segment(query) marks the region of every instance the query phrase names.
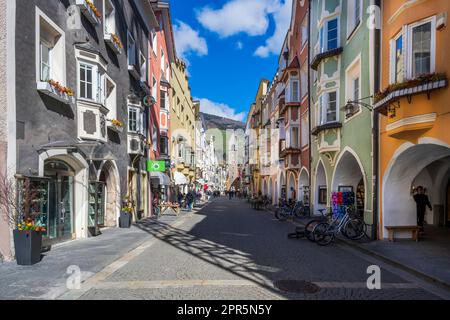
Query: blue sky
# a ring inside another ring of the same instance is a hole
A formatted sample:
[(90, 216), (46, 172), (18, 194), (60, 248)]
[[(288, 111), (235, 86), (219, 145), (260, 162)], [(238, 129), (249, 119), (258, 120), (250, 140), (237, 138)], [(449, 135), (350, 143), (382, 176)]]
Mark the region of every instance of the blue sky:
[(178, 56), (184, 59), (189, 65), (190, 84), (194, 98), (200, 99), (202, 106), (202, 111), (244, 121), (250, 105), (254, 100), (260, 78), (272, 79), (276, 70), (278, 57), (290, 20), (292, 0), (170, 0), (172, 19)]

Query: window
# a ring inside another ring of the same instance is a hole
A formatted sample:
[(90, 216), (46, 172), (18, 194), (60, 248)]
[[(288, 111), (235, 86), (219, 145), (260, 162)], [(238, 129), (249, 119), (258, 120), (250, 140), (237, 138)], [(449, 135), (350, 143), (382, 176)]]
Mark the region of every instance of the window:
[(305, 17), (302, 23), (301, 28), (301, 41), (302, 47), (305, 45), (308, 40), (309, 36), (308, 19), (308, 17)]
[(105, 90), (106, 90), (105, 95), (105, 105), (108, 110), (109, 110), (108, 115), (109, 119), (116, 119), (117, 117), (117, 101), (116, 86), (114, 82), (107, 76), (105, 78), (106, 83)]
[(360, 98), (360, 78), (358, 77), (353, 79), (353, 99), (354, 101), (358, 101)]
[(302, 66), (300, 76), (301, 74), (301, 98), (305, 97), (308, 93), (308, 64), (306, 63)]
[(161, 136), (160, 139), (160, 153), (164, 155), (168, 155), (168, 137), (164, 136)]
[(165, 61), (164, 52), (161, 48), (161, 59), (160, 63), (161, 69), (161, 75), (164, 76), (165, 72)]
[(41, 82), (46, 82), (50, 80), (56, 81), (65, 86), (66, 81), (65, 66), (66, 62), (65, 45), (65, 34), (53, 21), (37, 8), (36, 9), (36, 81)]
[(40, 60), (41, 64), (40, 71), (40, 81), (49, 81), (51, 78), (51, 63), (50, 59), (51, 55), (51, 50), (50, 45), (49, 45), (41, 40), (40, 49)]
[(115, 8), (111, 0), (104, 0), (104, 33), (107, 34), (116, 34)]
[(394, 79), (393, 83), (399, 83), (403, 82), (404, 78), (404, 62), (403, 41), (403, 35), (400, 35), (395, 41), (395, 45), (394, 52), (395, 56), (393, 61), (395, 61)]
[(427, 22), (427, 23), (413, 27), (411, 28), (412, 40), (411, 50), (412, 66), (412, 79), (420, 75), (432, 73), (431, 69), (432, 27), (432, 22)]
[(155, 100), (157, 100), (157, 82), (154, 76), (152, 78), (152, 95)]
[(158, 134), (157, 130), (158, 130), (155, 122), (153, 122), (152, 127), (152, 139), (153, 151), (157, 151), (158, 149)]
[(321, 28), (320, 33), (320, 47), (321, 53), (338, 48), (339, 42), (339, 29), (338, 18), (336, 18), (325, 22), (323, 27)]
[(301, 118), (301, 146), (304, 147), (308, 145), (309, 143), (309, 119), (307, 115)]
[(293, 127), (291, 128), (290, 139), (290, 147), (295, 149), (299, 147), (299, 128), (297, 127)]
[(319, 125), (322, 125), (328, 123), (334, 122), (338, 120), (337, 111), (338, 110), (337, 105), (337, 93), (335, 90), (334, 92), (330, 92), (326, 93), (321, 96), (320, 95), (319, 110)]
[(404, 26), (402, 32), (390, 41), (391, 50), (390, 83), (400, 83), (408, 79), (413, 79), (421, 75), (435, 72), (435, 60), (436, 26), (435, 17), (419, 22), (415, 24)]
[(139, 128), (138, 127), (138, 116), (139, 112), (137, 108), (133, 108), (131, 107), (129, 108), (128, 117), (129, 121), (128, 122), (128, 131), (134, 133), (138, 132)]
[(362, 0), (348, 0), (347, 3), (348, 3), (347, 10), (347, 37), (349, 37), (354, 33), (355, 29), (359, 26), (361, 22), (362, 10)]
[(160, 104), (161, 109), (166, 109), (166, 92), (161, 90), (160, 92), (161, 106)]
[(127, 41), (127, 49), (128, 61), (128, 65), (132, 66), (136, 65), (136, 44), (134, 39), (130, 32), (128, 32)]
[(131, 133), (137, 133), (143, 135), (145, 135), (145, 131), (144, 114), (141, 109), (137, 107), (129, 106), (128, 109), (128, 131)]
[(299, 92), (300, 88), (299, 87), (299, 80), (296, 78), (290, 80), (290, 102), (299, 102), (300, 93)]
[(152, 30), (152, 46), (154, 54), (157, 56), (157, 34), (155, 30)]
[(145, 56), (141, 51), (139, 55), (140, 63), (140, 69), (141, 81), (143, 82), (147, 82), (148, 80), (148, 73), (147, 64), (147, 60)]
[(83, 63), (80, 63), (80, 78), (79, 93), (79, 97), (91, 100), (93, 99), (93, 74), (94, 66)]

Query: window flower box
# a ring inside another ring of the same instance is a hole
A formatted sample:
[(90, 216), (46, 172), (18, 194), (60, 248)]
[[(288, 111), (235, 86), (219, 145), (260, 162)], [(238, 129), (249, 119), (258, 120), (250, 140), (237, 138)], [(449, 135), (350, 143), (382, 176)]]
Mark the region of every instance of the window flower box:
[(81, 12), (87, 19), (89, 21), (94, 25), (97, 25), (101, 23), (101, 14), (92, 1), (93, 0), (76, 0), (76, 4), (80, 9)]
[(57, 82), (51, 80), (47, 82), (37, 82), (37, 90), (42, 93), (47, 95), (60, 102), (66, 104), (74, 104), (75, 100), (73, 91), (69, 88), (61, 85)]
[(123, 127), (123, 123), (121, 121), (114, 119), (110, 120), (108, 120), (108, 127), (109, 129), (118, 133), (122, 133), (124, 129)]
[(123, 45), (117, 35), (112, 33), (107, 33), (104, 35), (104, 39), (107, 45), (117, 54), (122, 54)]
[(413, 79), (400, 83), (396, 83), (389, 86), (381, 92), (377, 93), (374, 98), (375, 104), (375, 108), (379, 108), (385, 106), (395, 99), (395, 100), (402, 97), (420, 94), (430, 92), (430, 91), (446, 87), (448, 83), (447, 78), (445, 74), (439, 74), (435, 73), (433, 74), (423, 75)]

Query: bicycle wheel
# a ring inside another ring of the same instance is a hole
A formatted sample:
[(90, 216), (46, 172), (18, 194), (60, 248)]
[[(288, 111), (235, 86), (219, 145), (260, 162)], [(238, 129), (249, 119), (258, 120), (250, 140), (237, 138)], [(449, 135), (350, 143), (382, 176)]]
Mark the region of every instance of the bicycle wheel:
[(353, 240), (357, 240), (362, 239), (365, 235), (366, 237), (367, 227), (366, 223), (361, 219), (354, 218), (347, 221), (342, 231), (343, 235), (347, 237), (348, 239)]
[(314, 227), (320, 222), (316, 220), (313, 220), (309, 222), (305, 225), (305, 236), (309, 241), (314, 242), (315, 242), (314, 235), (313, 230), (314, 232)]
[(280, 221), (284, 221), (286, 220), (286, 216), (283, 209), (277, 209), (275, 213), (275, 217)]
[(330, 224), (322, 222), (322, 223), (317, 224), (314, 228), (313, 232), (315, 241), (318, 245), (323, 246), (325, 246), (331, 243), (334, 239), (334, 233), (331, 229), (331, 228)]

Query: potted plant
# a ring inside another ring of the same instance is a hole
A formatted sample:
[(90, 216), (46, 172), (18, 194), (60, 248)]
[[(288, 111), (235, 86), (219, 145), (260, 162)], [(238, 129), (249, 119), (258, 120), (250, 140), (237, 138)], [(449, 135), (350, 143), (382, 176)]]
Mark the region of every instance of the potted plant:
[(131, 226), (132, 217), (133, 209), (131, 206), (127, 205), (122, 208), (119, 220), (119, 227), (122, 228), (130, 228)]
[[(13, 232), (13, 236), (16, 261), (18, 265), (31, 265), (37, 263), (41, 260), (42, 242), (42, 236), (46, 231), (44, 226), (36, 221), (36, 217), (40, 214), (34, 208), (35, 202), (38, 192), (33, 186), (29, 179), (25, 179), (17, 188), (17, 182), (15, 178), (10, 177), (6, 174), (0, 172), (0, 212), (7, 221)], [(19, 192), (22, 197), (17, 197)]]
[(42, 239), (42, 234), (46, 231), (44, 227), (40, 225), (30, 218), (28, 218), (23, 221), (17, 225), (17, 229), (13, 229), (13, 235), (15, 248), (15, 252), (16, 260), (18, 265), (32, 265), (37, 263), (41, 261)]

